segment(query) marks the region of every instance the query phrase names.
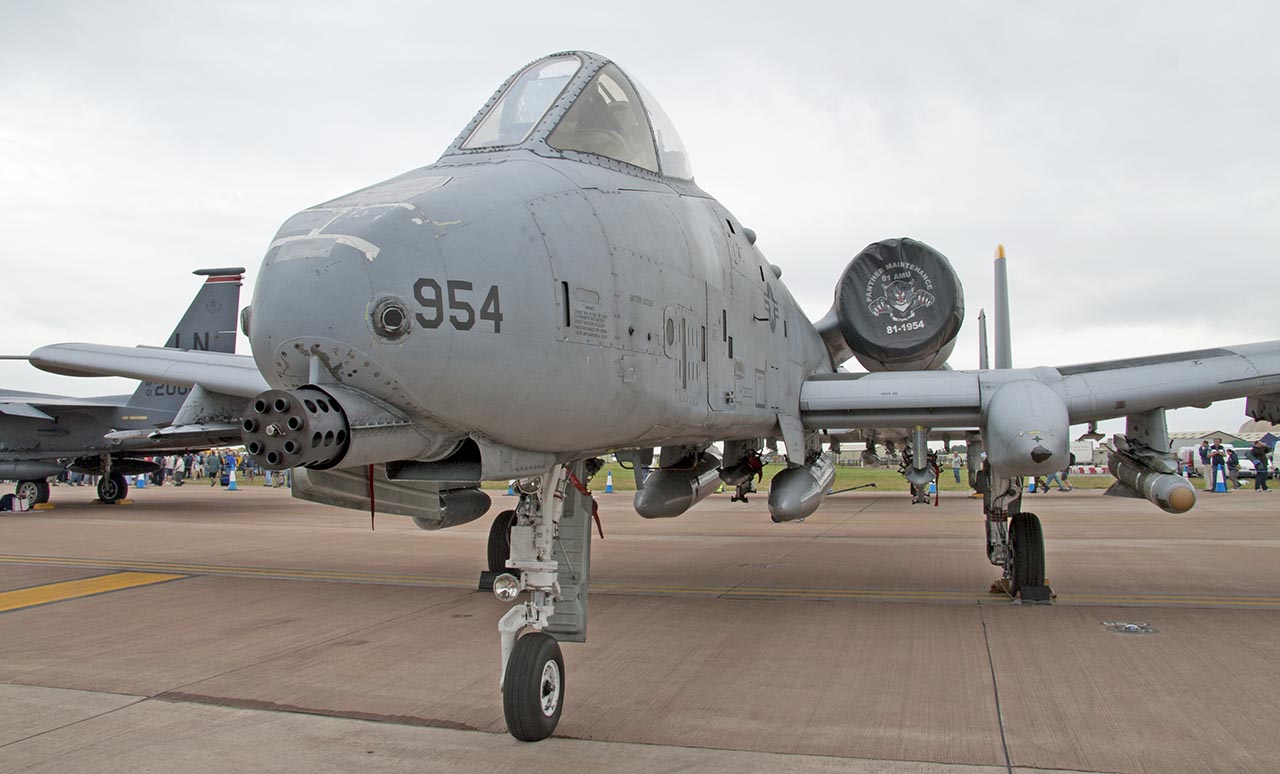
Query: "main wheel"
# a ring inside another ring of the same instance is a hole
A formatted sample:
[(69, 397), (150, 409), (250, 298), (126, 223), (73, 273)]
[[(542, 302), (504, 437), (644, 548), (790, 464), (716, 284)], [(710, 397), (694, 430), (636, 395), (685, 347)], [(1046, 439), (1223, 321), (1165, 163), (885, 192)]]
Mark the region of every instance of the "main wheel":
[(128, 484), (126, 479), (122, 474), (114, 473), (109, 476), (100, 477), (97, 487), (97, 494), (103, 503), (111, 504), (125, 498), (128, 492)]
[(564, 662), (558, 642), (551, 636), (542, 632), (534, 632), (519, 638), (516, 642), (504, 675), (503, 694), (504, 715), (510, 734), (520, 741), (539, 741), (552, 735), (559, 721), (564, 700), (565, 686)]
[(1043, 586), (1045, 582), (1045, 560), (1043, 536), (1040, 520), (1034, 513), (1025, 512), (1012, 515), (1009, 532), (1009, 541), (1011, 550), (1012, 566), (1010, 593), (1016, 597), (1023, 586)]
[(36, 480), (27, 480), (19, 481), (15, 491), (17, 496), (26, 500), (30, 506), (48, 502), (50, 495), (50, 486), (46, 478)]
[(506, 563), (510, 554), (510, 540), (511, 528), (516, 524), (516, 512), (512, 510), (505, 510), (498, 514), (492, 523), (488, 538), (487, 551), (488, 568), (490, 572), (502, 572), (506, 570)]

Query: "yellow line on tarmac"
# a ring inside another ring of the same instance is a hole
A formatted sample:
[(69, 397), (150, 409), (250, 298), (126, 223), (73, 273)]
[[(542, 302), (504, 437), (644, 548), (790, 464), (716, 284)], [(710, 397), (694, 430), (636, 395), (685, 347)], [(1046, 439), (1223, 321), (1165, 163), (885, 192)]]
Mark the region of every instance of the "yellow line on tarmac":
[(144, 572), (120, 572), (77, 580), (54, 583), (0, 593), (0, 612), (4, 612), (94, 595), (130, 588), (154, 584), (186, 577), (182, 575)]

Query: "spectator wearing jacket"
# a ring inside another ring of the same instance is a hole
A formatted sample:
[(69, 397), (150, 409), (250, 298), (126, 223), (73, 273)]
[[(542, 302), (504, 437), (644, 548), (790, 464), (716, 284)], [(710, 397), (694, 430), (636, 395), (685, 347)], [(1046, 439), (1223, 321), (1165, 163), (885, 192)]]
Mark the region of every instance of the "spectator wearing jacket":
[(1268, 455), (1269, 451), (1268, 447), (1259, 440), (1251, 448), (1247, 455), (1254, 464), (1255, 470), (1254, 487), (1255, 491), (1270, 491), (1267, 485), (1269, 473)]
[(1205, 491), (1213, 491), (1213, 486), (1212, 473), (1210, 469), (1210, 445), (1208, 440), (1204, 440), (1198, 449), (1198, 454), (1200, 465), (1200, 470), (1205, 479)]

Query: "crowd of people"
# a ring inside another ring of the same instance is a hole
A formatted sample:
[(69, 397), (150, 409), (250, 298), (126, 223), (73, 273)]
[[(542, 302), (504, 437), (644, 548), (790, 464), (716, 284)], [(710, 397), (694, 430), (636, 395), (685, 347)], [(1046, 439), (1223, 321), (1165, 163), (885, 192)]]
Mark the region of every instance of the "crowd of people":
[[(150, 485), (161, 486), (168, 483), (178, 487), (192, 482), (208, 482), (209, 486), (230, 487), (231, 471), (235, 471), (237, 482), (255, 483), (261, 477), (265, 486), (278, 487), (292, 487), (291, 471), (265, 471), (251, 460), (248, 454), (243, 451), (238, 452), (228, 449), (213, 449), (208, 451), (175, 455), (144, 457), (146, 461), (156, 463), (160, 468), (146, 476)], [(71, 486), (96, 485), (100, 476), (67, 471), (57, 481)]]
[[(1227, 492), (1242, 488), (1239, 481), (1240, 467), (1240, 458), (1235, 447), (1223, 446), (1221, 438), (1215, 438), (1212, 443), (1205, 439), (1197, 450), (1201, 473), (1205, 478), (1205, 492), (1214, 492), (1219, 482), (1223, 483)], [(1254, 465), (1254, 491), (1269, 491), (1268, 480), (1271, 475), (1271, 449), (1260, 440), (1254, 443), (1244, 455)]]

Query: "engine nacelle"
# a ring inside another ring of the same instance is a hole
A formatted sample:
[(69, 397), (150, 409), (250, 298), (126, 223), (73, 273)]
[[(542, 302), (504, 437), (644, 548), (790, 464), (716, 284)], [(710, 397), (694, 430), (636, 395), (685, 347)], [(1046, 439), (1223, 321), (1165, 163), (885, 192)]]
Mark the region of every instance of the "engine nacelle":
[(883, 240), (869, 245), (848, 264), (837, 285), (833, 307), (817, 326), (836, 365), (854, 356), (869, 371), (933, 370), (942, 367), (951, 352), (965, 315), (962, 284), (947, 258), (926, 244), (907, 238)]
[(689, 464), (680, 467), (662, 468), (654, 471), (646, 478), (643, 487), (635, 494), (634, 507), (638, 514), (645, 518), (669, 518), (678, 516), (715, 491), (720, 482), (719, 474), (720, 460), (713, 454), (704, 452)]
[(805, 518), (817, 510), (831, 487), (835, 473), (834, 458), (824, 454), (808, 465), (787, 468), (774, 476), (770, 483), (768, 503), (772, 520), (777, 523)]
[(1035, 380), (1020, 380), (1007, 383), (998, 388), (982, 410), (982, 433), (989, 464), (1000, 474), (1014, 476), (1043, 475), (1064, 469), (1069, 463), (1069, 414), (1063, 399), (1047, 385)]

